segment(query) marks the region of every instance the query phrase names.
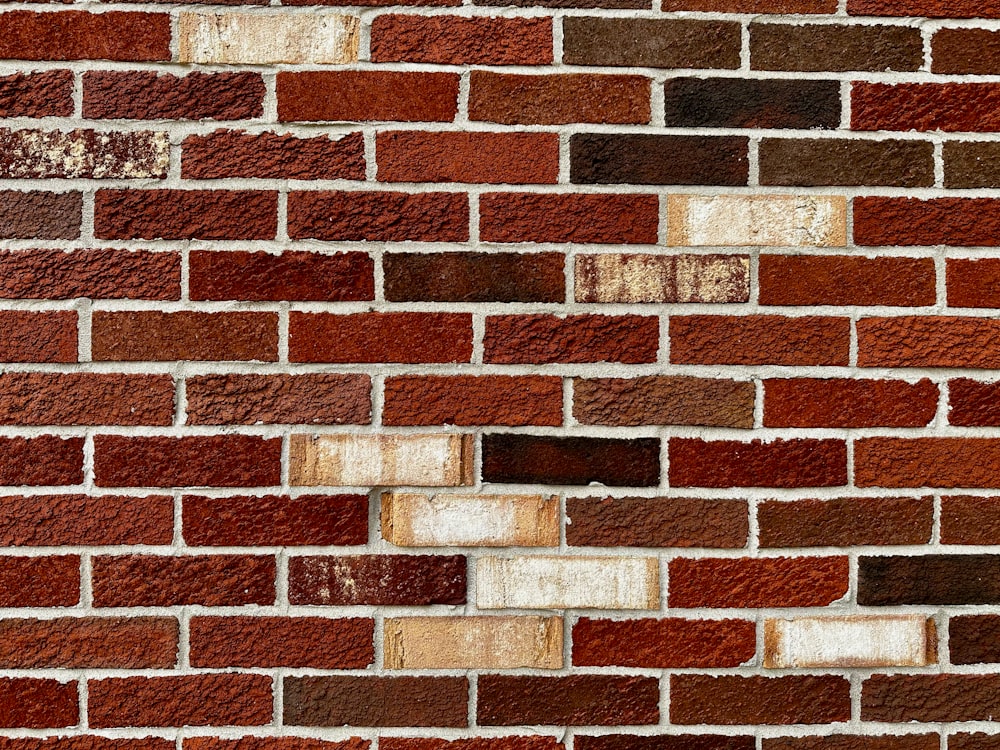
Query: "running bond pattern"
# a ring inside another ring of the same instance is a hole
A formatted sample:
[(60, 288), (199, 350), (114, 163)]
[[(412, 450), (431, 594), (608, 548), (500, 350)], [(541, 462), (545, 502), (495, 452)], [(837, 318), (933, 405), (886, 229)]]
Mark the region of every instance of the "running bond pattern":
[(995, 0), (284, 0), (41, 2), (0, 6), (0, 750), (997, 750), (1000, 742), (1000, 219), (1000, 3)]

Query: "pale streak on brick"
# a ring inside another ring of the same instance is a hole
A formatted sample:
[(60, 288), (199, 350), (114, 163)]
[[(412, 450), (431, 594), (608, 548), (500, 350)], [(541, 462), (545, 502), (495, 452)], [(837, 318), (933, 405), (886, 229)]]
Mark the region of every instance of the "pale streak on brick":
[(292, 435), (290, 441), (290, 470), (291, 484), (301, 486), (329, 485), (366, 487), (383, 486), (459, 486), (472, 484), (473, 436), (432, 434), (382, 435), (336, 435)]
[(842, 196), (759, 195), (755, 196), (726, 195), (719, 196), (672, 195), (668, 197), (668, 246), (846, 246), (846, 198)]
[(525, 609), (559, 609), (578, 608), (601, 609), (658, 609), (660, 600), (658, 560), (653, 558), (619, 557), (572, 557), (536, 556), (511, 558), (487, 557), (478, 559), (476, 568), (477, 606), (482, 609), (520, 608)]
[(18, 130), (0, 129), (0, 177), (8, 179), (52, 178), (121, 179), (161, 178), (167, 175), (170, 148), (169, 133), (160, 131), (118, 132), (104, 132), (82, 129), (67, 131)]
[(382, 497), (381, 522), (383, 539), (399, 546), (559, 546), (559, 506), (557, 497), (537, 495), (429, 495), (410, 493), (384, 493)]
[(563, 667), (563, 626), (561, 617), (522, 616), (504, 616), (492, 617), (478, 616), (474, 617), (432, 617), (386, 618), (384, 628), (384, 660), (386, 669), (510, 669), (519, 668), (558, 669)]
[(282, 63), (305, 64), (342, 64), (357, 61), (358, 55), (360, 21), (357, 17), (340, 14), (314, 13), (303, 15), (274, 15), (182, 13), (179, 20), (180, 43), (179, 56), (180, 62), (220, 64), (259, 64)]
[(889, 616), (806, 617), (787, 620), (781, 619), (769, 619), (765, 621), (765, 641), (764, 664), (765, 668), (860, 667), (923, 666), (936, 662), (936, 640), (933, 621), (919, 615)]
[(687, 254), (670, 256), (646, 254), (595, 254), (577, 256), (575, 271), (575, 297), (577, 302), (592, 303), (723, 303), (747, 302), (749, 296), (749, 257), (744, 255), (701, 255)]

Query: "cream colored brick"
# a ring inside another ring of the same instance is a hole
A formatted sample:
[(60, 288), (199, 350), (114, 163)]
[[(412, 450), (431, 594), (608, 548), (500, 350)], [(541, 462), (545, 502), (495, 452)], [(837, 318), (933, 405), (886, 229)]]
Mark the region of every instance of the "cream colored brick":
[(676, 195), (668, 197), (668, 246), (846, 246), (846, 198), (842, 196), (744, 195), (701, 196)]
[(480, 609), (529, 608), (655, 609), (659, 608), (659, 562), (654, 558), (620, 557), (574, 557), (534, 556), (511, 558), (487, 557), (478, 559), (476, 572), (477, 604)]
[(305, 486), (329, 485), (370, 487), (379, 486), (460, 486), (472, 483), (473, 435), (419, 434), (395, 435), (335, 435), (292, 435), (290, 441), (290, 480), (292, 485)]
[(805, 617), (792, 619), (769, 619), (765, 621), (765, 643), (764, 664), (765, 668), (816, 667), (867, 667), (922, 666), (936, 662), (936, 648), (933, 621), (918, 615), (882, 616)]
[(600, 303), (715, 303), (746, 302), (749, 296), (749, 257), (745, 255), (708, 255), (594, 254), (577, 256), (575, 268), (575, 297), (577, 302)]
[(284, 63), (307, 64), (343, 64), (358, 60), (360, 20), (354, 16), (320, 12), (294, 14), (286, 13), (265, 15), (238, 13), (181, 13), (179, 20), (179, 62), (222, 64), (261, 64)]
[(431, 617), (389, 618), (384, 621), (384, 665), (389, 669), (508, 669), (521, 668), (558, 669), (562, 667), (563, 634), (562, 617), (486, 617)]
[(398, 546), (557, 546), (559, 542), (559, 506), (557, 497), (537, 495), (430, 495), (411, 493), (384, 493), (382, 497), (381, 522), (383, 538)]

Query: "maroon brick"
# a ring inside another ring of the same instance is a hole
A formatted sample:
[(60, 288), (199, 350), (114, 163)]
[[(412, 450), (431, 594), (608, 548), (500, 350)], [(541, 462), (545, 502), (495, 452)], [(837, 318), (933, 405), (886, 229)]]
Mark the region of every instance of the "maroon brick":
[(468, 196), (463, 193), (413, 193), (366, 191), (310, 191), (290, 193), (288, 197), (288, 234), (293, 239), (315, 239), (335, 241), (380, 241), (465, 242), (469, 236), (469, 217)]
[(1000, 556), (983, 554), (973, 555), (956, 555), (935, 554), (925, 555), (859, 557), (857, 603), (867, 606), (887, 606), (921, 604), (995, 604), (1000, 602), (1000, 587), (997, 583), (1000, 572)]
[(22, 557), (0, 556), (0, 607), (70, 607), (78, 604), (80, 599), (80, 557), (75, 555), (43, 557)]
[(998, 68), (995, 58), (1000, 46), (1000, 36), (997, 32), (986, 29), (966, 28), (943, 28), (935, 32), (932, 38), (932, 72), (947, 74), (972, 74), (989, 75), (998, 73)]
[(845, 485), (847, 481), (847, 452), (844, 440), (828, 439), (778, 439), (768, 442), (757, 440), (746, 442), (727, 440), (708, 441), (698, 438), (671, 438), (669, 444), (669, 479), (672, 487), (820, 487)]
[(136, 739), (114, 739), (90, 735), (72, 735), (70, 736), (15, 738), (0, 738), (0, 749), (5, 750), (171, 750), (176, 746), (171, 739), (148, 737)]
[(0, 117), (40, 117), (53, 116), (70, 117), (73, 112), (73, 97), (74, 75), (70, 70), (46, 70), (27, 73), (22, 72), (0, 77)]
[(344, 121), (451, 122), (457, 115), (459, 76), (454, 73), (409, 72), (371, 70), (367, 71), (328, 71), (278, 72), (277, 77), (278, 116), (280, 121)]
[(553, 63), (552, 19), (543, 17), (519, 18), (487, 17), (430, 16), (388, 14), (375, 17), (371, 26), (371, 62), (407, 62), (470, 65), (543, 65)]
[(341, 179), (365, 180), (365, 165), (363, 137), (361, 133), (353, 133), (337, 138), (325, 135), (305, 138), (268, 132), (256, 134), (240, 130), (220, 130), (206, 135), (190, 135), (185, 138), (182, 145), (181, 174), (183, 179), (209, 179), (242, 178), (323, 180)]
[(0, 678), (0, 728), (30, 728), (37, 729), (76, 726), (79, 716), (78, 703), (78, 689), (76, 681), (62, 682), (55, 679), (23, 678)]
[(996, 675), (874, 675), (863, 681), (861, 697), (861, 720), (866, 721), (903, 722), (917, 721), (926, 722), (989, 721), (1000, 709), (1000, 676)]
[(791, 379), (769, 379), (764, 381), (764, 427), (925, 427), (935, 418), (938, 399), (938, 387), (926, 378), (912, 384), (895, 380), (824, 379), (795, 378)]
[(857, 244), (870, 246), (891, 245), (918, 246), (922, 245), (983, 246), (1000, 246), (997, 228), (1000, 224), (1000, 200), (985, 198), (972, 199), (944, 198), (926, 200), (907, 198), (873, 197), (854, 198), (854, 239)]
[(829, 500), (807, 499), (788, 502), (778, 501), (764, 501), (756, 509), (760, 547), (827, 547), (909, 545), (928, 544), (931, 539), (934, 510), (932, 497), (917, 498), (846, 498)]
[(563, 317), (552, 315), (525, 315), (487, 316), (484, 340), (484, 362), (497, 364), (613, 362), (632, 364), (656, 362), (659, 345), (659, 318), (632, 315), (614, 316), (588, 315), (574, 315)]
[(83, 437), (61, 438), (52, 434), (29, 438), (16, 437), (0, 439), (0, 485), (12, 486), (17, 485), (39, 486), (46, 485), (75, 485), (83, 482), (83, 449), (84, 441)]
[(582, 618), (574, 624), (572, 631), (572, 660), (574, 666), (614, 666), (667, 669), (672, 668), (710, 668), (737, 667), (753, 658), (756, 651), (755, 623), (745, 620), (689, 620), (678, 618), (626, 620), (600, 620)]
[(87, 373), (25, 373), (7, 372), (0, 375), (0, 425), (171, 425), (173, 419), (174, 383), (169, 375), (130, 375)]
[(848, 721), (851, 716), (850, 683), (844, 677), (829, 675), (818, 676), (798, 675), (772, 678), (760, 676), (716, 676), (686, 674), (670, 676), (670, 721), (676, 724), (758, 724), (773, 725), (796, 724), (823, 724)]
[(358, 555), (343, 557), (292, 557), (289, 561), (289, 601), (293, 604), (338, 605), (395, 605), (464, 604), (466, 600), (466, 557), (459, 555)]
[(414, 376), (387, 377), (384, 386), (382, 421), (383, 425), (500, 425), (515, 426), (538, 425), (558, 426), (562, 424), (562, 379), (557, 377), (524, 376), (520, 377), (496, 376)]
[(1000, 383), (979, 381), (965, 378), (949, 380), (949, 423), (953, 425), (970, 426), (1000, 426), (1000, 402), (996, 399), (1000, 393)]
[(77, 361), (77, 313), (72, 311), (37, 312), (18, 310), (0, 311), (0, 362), (26, 362), (65, 363)]
[(178, 645), (178, 624), (175, 619), (162, 617), (64, 617), (51, 619), (14, 619), (0, 620), (0, 664), (9, 669), (60, 668), (74, 669), (97, 668), (125, 669), (148, 668), (171, 668), (176, 664)]
[(0, 546), (77, 546), (128, 545), (169, 545), (173, 536), (173, 499), (165, 495), (138, 497), (69, 494), (65, 495), (6, 496), (0, 506)]
[(578, 750), (753, 750), (755, 742), (752, 736), (732, 736), (701, 734), (641, 735), (616, 734), (607, 734), (598, 736), (574, 735), (574, 747)]
[(688, 19), (668, 19), (611, 18), (566, 16), (563, 21), (563, 62), (576, 65), (676, 68), (715, 68), (736, 69), (740, 63), (740, 26), (732, 21), (708, 21)]
[(993, 258), (969, 259), (947, 258), (946, 262), (947, 298), (949, 307), (992, 308), (1000, 308), (1000, 262)]
[(985, 438), (897, 438), (886, 437), (855, 440), (854, 461), (855, 484), (860, 487), (980, 487), (985, 488), (1000, 487), (1000, 440)]
[(941, 501), (941, 542), (945, 544), (962, 544), (991, 545), (1000, 533), (1000, 498), (995, 497), (957, 496), (944, 496)]
[(949, 618), (949, 656), (952, 664), (979, 664), (1000, 662), (1000, 650), (997, 645), (1000, 641), (1000, 617), (993, 615), (968, 615)]
[(937, 750), (940, 746), (940, 738), (935, 734), (876, 735), (877, 736), (836, 734), (835, 735), (792, 737), (764, 738), (763, 750), (859, 750), (863, 749), (868, 750)]
[(852, 15), (909, 16), (943, 18), (996, 18), (1000, 17), (1000, 4), (994, 0), (848, 0), (848, 12)]
[(59, 193), (38, 191), (24, 192), (1, 190), (0, 195), (0, 239), (72, 240), (79, 238), (82, 216), (82, 195), (78, 192), (65, 192)]
[(978, 733), (960, 733), (948, 735), (947, 744), (949, 750), (995, 750), (1000, 737), (996, 734)]
[(88, 71), (83, 74), (83, 117), (90, 119), (188, 120), (237, 120), (262, 117), (263, 113), (264, 83), (260, 74), (251, 72), (226, 72), (214, 73), (194, 72), (181, 76), (150, 71)]
[(177, 253), (140, 250), (86, 250), (32, 249), (0, 251), (0, 298), (15, 299), (37, 298), (42, 299), (70, 299), (74, 298), (176, 300), (180, 299), (180, 258)]
[(99, 59), (132, 62), (145, 61), (170, 60), (171, 18), (166, 14), (122, 12), (94, 13), (71, 11), (37, 13), (23, 10), (0, 13), (0, 58), (11, 59), (57, 61), (91, 59)]
[(423, 738), (379, 737), (379, 747), (383, 750), (562, 750), (563, 744), (553, 737), (542, 735), (523, 736), (476, 737), (451, 740), (429, 737)]
[(291, 736), (283, 737), (246, 735), (236, 739), (231, 739), (205, 736), (195, 737), (185, 737), (183, 745), (184, 750), (369, 750), (372, 742), (355, 737), (340, 741), (313, 739)]
[(607, 675), (576, 675), (557, 677), (485, 675), (478, 677), (477, 723), (486, 726), (531, 725), (626, 725), (655, 724), (659, 719), (659, 682), (653, 677), (627, 677)]
[(670, 361), (675, 364), (728, 365), (843, 366), (848, 365), (850, 344), (850, 322), (849, 318), (812, 316), (790, 317), (771, 315), (732, 316), (692, 315), (671, 317), (669, 322), (670, 340)]
[(915, 83), (893, 84), (854, 82), (851, 88), (851, 129), (864, 131), (887, 130), (899, 131), (990, 132), (1000, 130), (1000, 116), (997, 111), (1000, 100), (1000, 85), (992, 83)]
[(760, 257), (759, 274), (759, 303), (767, 305), (798, 305), (925, 306), (934, 304), (936, 296), (934, 262), (932, 258), (905, 258), (895, 257), (867, 258), (851, 256), (817, 256), (764, 254)]

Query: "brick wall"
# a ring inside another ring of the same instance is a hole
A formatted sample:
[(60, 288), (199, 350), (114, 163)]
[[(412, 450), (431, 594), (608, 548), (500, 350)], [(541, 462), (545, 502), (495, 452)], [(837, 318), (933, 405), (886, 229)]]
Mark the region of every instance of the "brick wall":
[(0, 15), (0, 750), (996, 750), (1000, 744), (1000, 341), (1000, 3), (995, 0), (471, 0), (226, 0), (186, 5), (120, 2), (5, 3)]

